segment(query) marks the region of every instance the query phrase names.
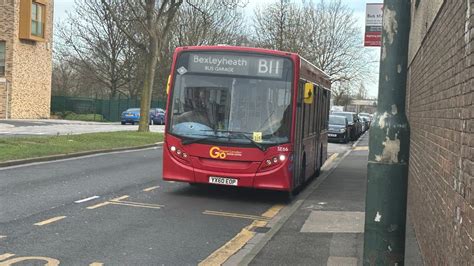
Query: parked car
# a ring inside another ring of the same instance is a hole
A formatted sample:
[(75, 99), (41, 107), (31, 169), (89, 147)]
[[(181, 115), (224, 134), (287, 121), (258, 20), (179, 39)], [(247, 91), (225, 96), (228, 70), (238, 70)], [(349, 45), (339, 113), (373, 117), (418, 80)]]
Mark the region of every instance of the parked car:
[(151, 124), (155, 124), (164, 125), (165, 123), (165, 110), (164, 110), (160, 108), (152, 108), (150, 111), (150, 116)]
[(372, 115), (368, 113), (359, 113), (359, 117), (364, 118), (368, 121), (369, 126), (369, 128), (372, 121)]
[(132, 124), (133, 125), (136, 123), (138, 123), (140, 119), (140, 108), (130, 108), (121, 113), (121, 124), (124, 125), (128, 123)]
[(347, 119), (345, 116), (331, 115), (329, 115), (328, 141), (329, 140), (340, 141), (344, 143), (348, 142), (350, 138), (350, 131)]
[(360, 116), (360, 118), (364, 127), (364, 131), (363, 129), (364, 132), (369, 129), (370, 125), (370, 118), (366, 116)]
[(348, 124), (350, 133), (350, 139), (354, 141), (355, 140), (362, 134), (362, 124), (356, 113), (352, 112), (333, 112), (332, 115), (344, 116), (348, 120)]

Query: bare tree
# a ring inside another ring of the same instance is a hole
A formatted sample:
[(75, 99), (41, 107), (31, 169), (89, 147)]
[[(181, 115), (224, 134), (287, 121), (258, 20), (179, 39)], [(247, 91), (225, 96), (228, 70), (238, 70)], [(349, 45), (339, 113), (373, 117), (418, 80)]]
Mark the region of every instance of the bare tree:
[(149, 111), (151, 102), (152, 90), (155, 77), (155, 72), (159, 57), (159, 53), (167, 41), (171, 26), (177, 12), (184, 0), (164, 0), (160, 1), (152, 0), (141, 0), (137, 1), (125, 0), (101, 0), (102, 3), (111, 14), (116, 26), (127, 36), (128, 40), (132, 43), (146, 55), (145, 60), (145, 68), (143, 82), (143, 87), (141, 93), (141, 102), (140, 104), (141, 114), (138, 130), (144, 132), (149, 131)]
[(296, 52), (301, 54), (304, 53), (305, 40), (307, 29), (307, 27), (304, 16), (304, 11), (302, 7), (290, 2), (287, 0), (281, 0), (269, 5), (262, 9), (255, 9), (254, 30), (255, 40), (258, 46), (273, 49)]
[(356, 23), (357, 22), (352, 10), (350, 9), (339, 0), (332, 0), (328, 1), (322, 0), (316, 5), (310, 2), (305, 8), (310, 19), (310, 30), (308, 36), (309, 40), (308, 44), (307, 59), (311, 61), (330, 75), (333, 83), (342, 81), (351, 82), (359, 82), (368, 76), (370, 69), (370, 56), (368, 51), (362, 47), (361, 33)]
[[(128, 0), (100, 0), (109, 12), (118, 28), (127, 36), (129, 41), (135, 45), (145, 56), (145, 65), (143, 83), (143, 88), (141, 92), (141, 101), (140, 105), (141, 111), (141, 115), (139, 125), (139, 131), (149, 131), (149, 111), (155, 76), (156, 68), (159, 63), (160, 57), (160, 52), (168, 45), (170, 31), (177, 13), (184, 2), (193, 7), (198, 8), (192, 0), (164, 0), (160, 1), (154, 0), (140, 0), (136, 1)], [(239, 1), (231, 0), (220, 1), (222, 8), (233, 6)]]
[(109, 97), (112, 98), (116, 96), (119, 91), (128, 81), (125, 72), (128, 66), (126, 59), (128, 54), (125, 52), (129, 44), (127, 38), (118, 28), (112, 19), (110, 12), (101, 4), (100, 0), (85, 0), (76, 3), (76, 7), (73, 13), (68, 14), (68, 17), (64, 23), (57, 25), (57, 32), (58, 42), (56, 50), (61, 55), (61, 59), (78, 72), (84, 74), (88, 74), (88, 78), (92, 79), (103, 87), (108, 89)]
[(330, 75), (332, 83), (343, 82), (359, 82), (368, 77), (370, 70), (370, 57), (368, 52), (361, 47), (361, 35), (356, 23), (356, 19), (352, 11), (339, 0), (322, 0), (317, 4), (310, 2), (300, 4), (279, 0), (272, 4), (267, 6), (262, 10), (255, 11), (255, 24), (254, 28), (256, 41), (259, 46), (264, 47), (295, 52), (301, 55)]

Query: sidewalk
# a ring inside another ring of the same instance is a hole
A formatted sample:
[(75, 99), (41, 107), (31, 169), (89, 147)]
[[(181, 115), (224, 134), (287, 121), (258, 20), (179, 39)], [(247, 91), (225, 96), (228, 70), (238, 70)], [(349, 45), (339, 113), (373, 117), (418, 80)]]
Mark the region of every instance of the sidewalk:
[[(264, 246), (251, 260), (250, 265), (362, 265), (364, 234), (364, 224), (368, 145), (368, 134), (366, 134), (352, 151), (344, 157), (341, 153), (335, 162), (337, 166), (331, 174), (313, 191), (306, 197), (301, 197), (303, 201), (298, 208)], [(423, 265), (411, 225), (407, 224), (408, 230), (406, 247), (407, 251), (405, 265)]]

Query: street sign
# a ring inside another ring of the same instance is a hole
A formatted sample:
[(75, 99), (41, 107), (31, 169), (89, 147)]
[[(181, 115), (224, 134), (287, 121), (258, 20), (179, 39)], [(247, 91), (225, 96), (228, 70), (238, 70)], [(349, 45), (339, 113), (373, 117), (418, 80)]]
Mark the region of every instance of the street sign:
[(383, 11), (383, 3), (367, 3), (366, 6), (365, 34), (364, 39), (364, 46), (381, 46), (382, 25)]

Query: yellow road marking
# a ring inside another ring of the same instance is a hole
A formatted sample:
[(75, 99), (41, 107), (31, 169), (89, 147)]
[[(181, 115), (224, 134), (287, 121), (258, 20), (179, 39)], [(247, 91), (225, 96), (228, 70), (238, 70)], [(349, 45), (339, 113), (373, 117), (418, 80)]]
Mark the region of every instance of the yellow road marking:
[(92, 206), (87, 207), (87, 209), (94, 209), (105, 206), (110, 204), (110, 202), (102, 202), (104, 203), (100, 203)]
[(285, 205), (274, 205), (268, 210), (264, 213), (261, 215), (264, 217), (273, 218), (281, 209), (285, 207)]
[(90, 264), (88, 265), (90, 266), (102, 266), (105, 264), (98, 262), (94, 262)]
[(148, 188), (142, 190), (145, 192), (149, 192), (160, 187), (161, 186), (155, 186), (151, 187)]
[(15, 254), (10, 253), (7, 253), (0, 255), (0, 261), (5, 260), (11, 257), (15, 256)]
[(204, 214), (224, 216), (239, 218), (245, 218), (250, 219), (252, 216), (255, 220), (249, 225), (244, 228), (233, 238), (221, 247), (208, 256), (207, 258), (197, 265), (203, 266), (206, 265), (221, 265), (244, 246), (248, 241), (254, 237), (256, 233), (253, 230), (260, 227), (265, 227), (270, 219), (277, 215), (280, 210), (286, 206), (282, 205), (274, 205), (265, 212), (260, 216), (237, 214), (235, 213), (217, 212), (205, 210)]
[(112, 201), (119, 201), (130, 197), (127, 195), (125, 195), (123, 196), (109, 200)]
[(161, 207), (146, 206), (142, 205), (129, 204), (120, 202), (111, 202), (111, 204), (116, 205), (128, 206), (133, 207), (145, 208), (156, 209), (161, 209)]
[(105, 206), (110, 204), (112, 203), (110, 201), (118, 201), (124, 199), (128, 198), (129, 196), (127, 195), (123, 195), (125, 196), (118, 197), (102, 203), (101, 203), (87, 207), (87, 209), (94, 209)]
[(207, 210), (203, 212), (203, 214), (210, 215), (220, 216), (236, 218), (240, 218), (254, 220), (266, 221), (270, 219), (269, 217), (266, 217), (254, 215), (250, 215), (234, 213), (223, 212), (215, 211), (211, 211)]
[(41, 222), (36, 223), (33, 225), (41, 226), (55, 222), (63, 219), (67, 217), (65, 216), (57, 216), (59, 217), (54, 217)]
[(368, 150), (368, 146), (357, 146), (352, 149), (355, 151), (366, 151)]
[(128, 204), (138, 205), (154, 207), (165, 207), (165, 205), (154, 204), (152, 203), (137, 202), (135, 201), (122, 200), (120, 201), (113, 201), (116, 202)]
[(331, 161), (334, 161), (337, 157), (339, 154), (340, 153), (335, 153), (331, 155), (326, 161), (321, 168), (324, 169), (333, 162)]
[[(262, 226), (262, 222), (263, 221), (254, 221), (252, 224), (244, 228), (233, 238), (221, 247), (208, 256), (205, 260), (198, 264), (199, 266), (212, 265), (222, 265), (226, 261), (234, 254), (244, 246), (255, 234), (255, 232), (250, 231), (258, 225)], [(264, 223), (266, 226), (266, 222), (263, 222)]]
[(42, 264), (42, 265), (49, 266), (56, 266), (60, 264), (59, 260), (47, 257), (35, 257), (31, 256), (33, 257), (19, 257), (7, 260), (7, 261), (0, 262), (0, 266), (9, 266), (15, 264), (19, 262), (22, 262), (34, 260), (46, 261), (46, 264)]

